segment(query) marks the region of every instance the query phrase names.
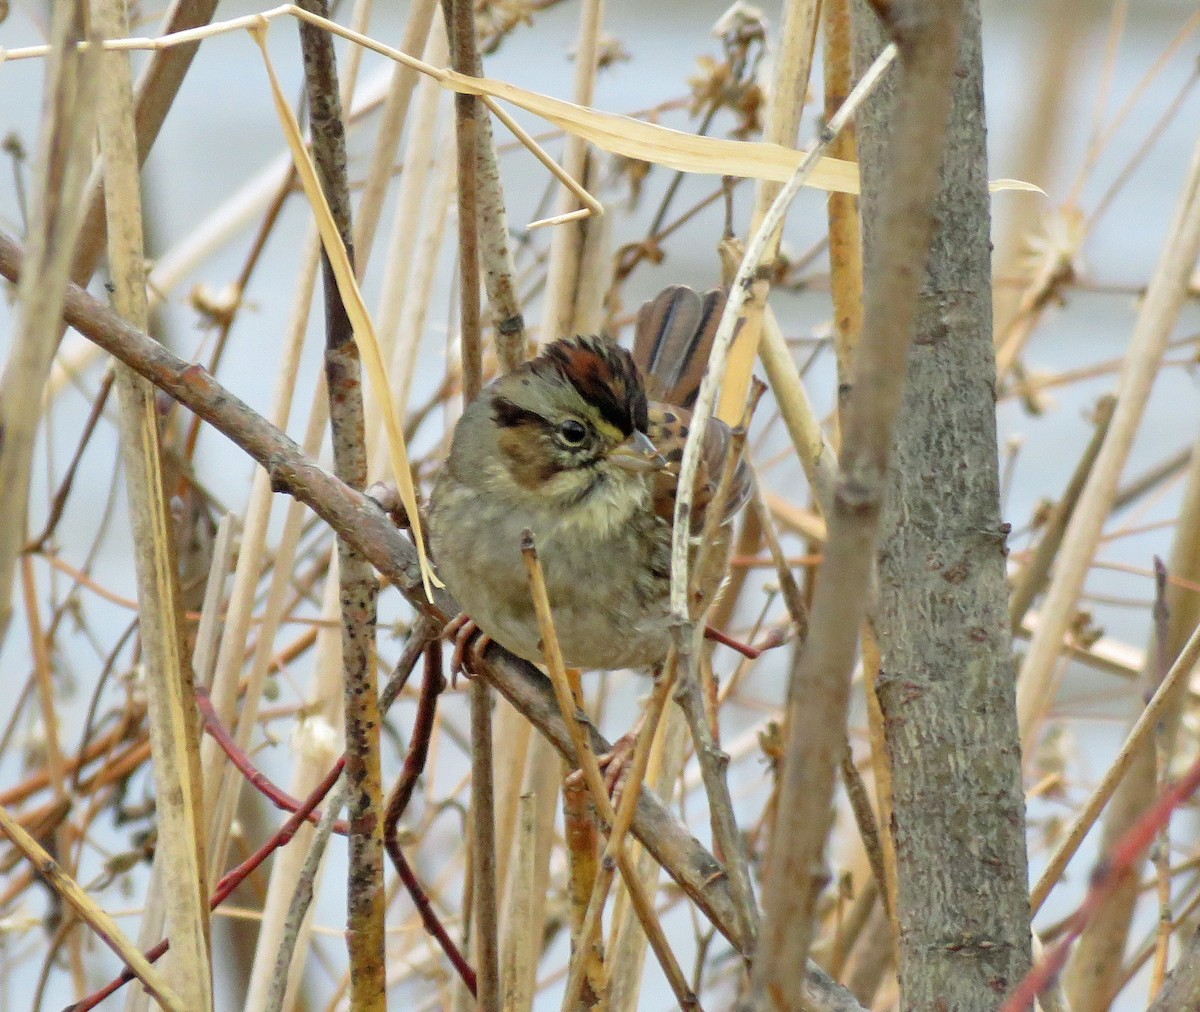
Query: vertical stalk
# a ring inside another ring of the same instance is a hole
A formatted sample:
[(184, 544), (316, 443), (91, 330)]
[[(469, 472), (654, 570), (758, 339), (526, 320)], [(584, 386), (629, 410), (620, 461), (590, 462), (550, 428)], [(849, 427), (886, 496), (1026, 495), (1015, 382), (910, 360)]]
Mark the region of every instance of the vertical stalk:
[[(574, 304), (584, 243), (584, 221), (557, 226), (551, 238), (548, 269), (544, 296), (540, 340), (549, 341), (571, 333), (573, 329)], [(584, 0), (581, 11), (579, 37), (575, 57), (575, 73), (572, 92), (572, 100), (587, 107), (593, 103), (601, 27), (604, 14), (604, 0)], [(562, 165), (564, 172), (574, 179), (584, 181), (587, 162), (587, 143), (581, 138), (569, 134), (566, 139)], [(561, 196), (557, 208), (558, 214), (575, 210), (575, 198), (565, 191)]]
[[(821, 0), (787, 0), (780, 33), (780, 51), (776, 60), (765, 140), (787, 147), (795, 147), (811, 70)], [(769, 285), (765, 279), (757, 279), (747, 307), (746, 322), (735, 338), (717, 412), (717, 416), (731, 425), (736, 425), (742, 414), (750, 386), (752, 372), (762, 333), (763, 317)], [(764, 218), (782, 187), (780, 183), (763, 181), (757, 190), (749, 235), (756, 235)], [(772, 262), (777, 254), (782, 231), (781, 226), (773, 235), (764, 259), (766, 263)]]
[[(347, 942), (350, 960), (351, 1006), (357, 1010), (384, 1012), (386, 1005), (382, 813), (383, 805), (379, 734), (381, 722), (374, 657), (377, 584), (371, 564), (343, 537), (337, 539), (345, 697), (347, 811), (350, 826), (347, 898)], [(351, 325), (327, 252), (323, 251), (322, 273), (325, 302), (325, 367), (335, 472), (342, 481), (358, 491), (365, 487), (368, 475), (360, 360)], [(354, 257), (346, 163), (345, 132), (332, 40), (326, 32), (304, 23), (300, 28), (314, 161), (321, 187), (352, 265)], [(304, 8), (327, 18), (329, 11), (325, 0), (304, 0)]]
[[(168, 964), (171, 981), (189, 1008), (210, 1009), (213, 1003), (208, 901), (198, 723), (193, 700), (193, 674), (184, 643), (175, 536), (163, 474), (156, 395), (153, 386), (124, 365), (115, 367), (121, 419), (121, 438), (133, 535), (141, 635), (156, 794), (156, 808), (166, 929), (173, 942)], [(115, 309), (135, 326), (145, 329), (148, 317), (139, 168), (130, 62), (127, 53), (104, 53), (100, 85), (100, 138), (103, 161), (108, 254)], [(106, 37), (125, 37), (129, 31), (124, 0), (103, 0), (95, 12), (96, 29)]]
[[(473, 866), (473, 932), (478, 980), (478, 1007), (485, 1012), (497, 1012), (501, 1008), (499, 961), (492, 714), (493, 707), (492, 690), (482, 678), (470, 682), (471, 773), (472, 793), (471, 820)], [(474, 95), (455, 94), (459, 246), (461, 339), (464, 404), (469, 404), (479, 393), (482, 383), (482, 348), (477, 193), (479, 131), (477, 126), (478, 102)], [(443, 0), (453, 67), (463, 73), (474, 74), (477, 62), (473, 0)]]
[(55, 5), (51, 34), (53, 48), (46, 67), (47, 102), (33, 179), (43, 181), (32, 198), (27, 257), (18, 292), (18, 324), (0, 380), (0, 512), (6, 519), (0, 526), (0, 648), (10, 621), (16, 561), (25, 540), (32, 456), (41, 413), (41, 398), (62, 327), (60, 318), (71, 256), (81, 227), (79, 204), (86, 176), (95, 111), (91, 96), (99, 64), (93, 50), (76, 50), (76, 43), (84, 39), (85, 3), (65, 1)]

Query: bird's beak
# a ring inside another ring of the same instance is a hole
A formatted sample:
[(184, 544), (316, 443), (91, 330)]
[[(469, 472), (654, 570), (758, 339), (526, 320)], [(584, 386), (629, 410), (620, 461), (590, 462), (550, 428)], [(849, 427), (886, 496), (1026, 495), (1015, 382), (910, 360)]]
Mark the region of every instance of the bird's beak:
[(638, 429), (611, 452), (609, 459), (615, 465), (633, 473), (646, 473), (659, 470), (667, 466), (667, 461), (657, 450), (647, 435)]

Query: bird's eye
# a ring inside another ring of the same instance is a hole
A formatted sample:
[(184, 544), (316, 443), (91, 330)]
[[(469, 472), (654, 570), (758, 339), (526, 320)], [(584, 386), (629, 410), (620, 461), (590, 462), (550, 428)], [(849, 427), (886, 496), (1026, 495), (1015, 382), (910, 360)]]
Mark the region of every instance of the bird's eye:
[(585, 425), (576, 419), (570, 418), (559, 424), (558, 432), (565, 443), (577, 446), (583, 442), (587, 434), (587, 429)]

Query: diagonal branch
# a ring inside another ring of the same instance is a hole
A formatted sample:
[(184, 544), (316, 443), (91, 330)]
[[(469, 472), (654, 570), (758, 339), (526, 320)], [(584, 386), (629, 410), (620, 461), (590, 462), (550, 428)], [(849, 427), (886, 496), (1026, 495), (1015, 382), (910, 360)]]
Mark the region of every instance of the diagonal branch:
[[(291, 439), (218, 383), (203, 367), (186, 362), (135, 329), (77, 285), (67, 288), (63, 314), (66, 322), (222, 432), (268, 471), (274, 490), (289, 493), (309, 507), (376, 567), (423, 614), (443, 623), (460, 612), (456, 603), (444, 589), (435, 590), (432, 603), (426, 599), (415, 549), (375, 502), (322, 469)], [(741, 951), (749, 951), (741, 935), (727, 878), (721, 865), (686, 829), (651, 790), (641, 790), (630, 831), (711, 922)], [(574, 748), (547, 677), (494, 644), (481, 656), (477, 672), (521, 712), (568, 762), (577, 763)], [(848, 993), (810, 965), (806, 996), (819, 1009), (859, 1012)], [(23, 255), (20, 245), (0, 231), (0, 275), (14, 282), (20, 277)], [(594, 753), (611, 751), (611, 745), (590, 725), (588, 731)]]

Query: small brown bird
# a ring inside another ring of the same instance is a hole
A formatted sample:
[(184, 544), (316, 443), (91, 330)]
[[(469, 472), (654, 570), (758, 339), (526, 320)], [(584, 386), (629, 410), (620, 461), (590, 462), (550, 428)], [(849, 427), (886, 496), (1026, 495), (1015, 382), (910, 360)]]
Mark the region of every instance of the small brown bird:
[[(669, 646), (670, 545), (679, 467), (694, 403), (724, 303), (720, 290), (701, 296), (687, 287), (672, 287), (639, 310), (632, 355), (607, 337), (575, 336), (552, 342), (535, 358), (491, 383), (466, 410), (456, 426), (450, 452), (434, 486), (429, 511), (430, 545), (441, 578), (480, 631), (517, 655), (538, 663), (544, 659), (520, 548), (523, 530), (531, 530), (538, 548), (564, 661), (569, 666), (592, 669), (643, 668), (662, 662)], [(714, 418), (706, 427), (692, 514), (692, 558), (731, 443), (729, 427)], [(739, 461), (705, 572), (692, 578), (706, 604), (718, 589), (728, 557), (730, 520), (750, 495), (749, 468)]]

